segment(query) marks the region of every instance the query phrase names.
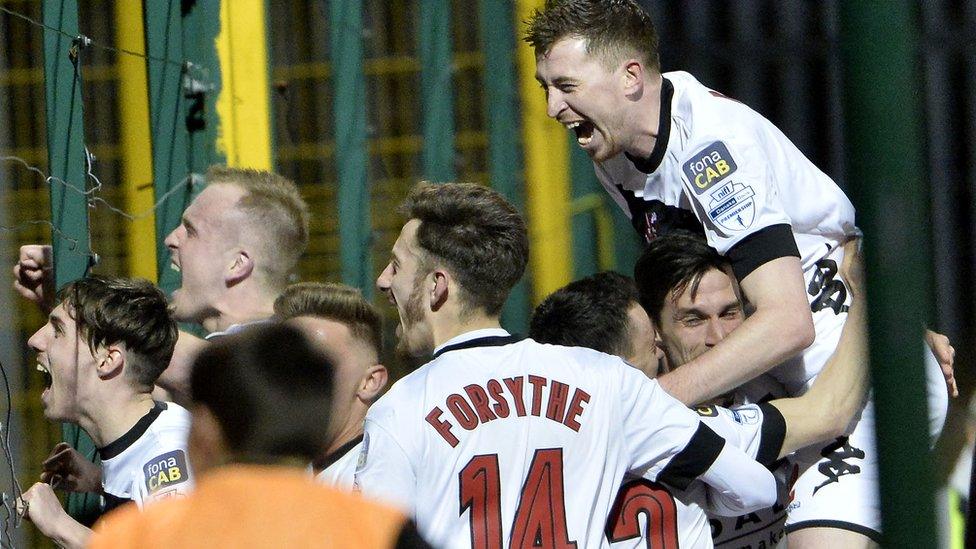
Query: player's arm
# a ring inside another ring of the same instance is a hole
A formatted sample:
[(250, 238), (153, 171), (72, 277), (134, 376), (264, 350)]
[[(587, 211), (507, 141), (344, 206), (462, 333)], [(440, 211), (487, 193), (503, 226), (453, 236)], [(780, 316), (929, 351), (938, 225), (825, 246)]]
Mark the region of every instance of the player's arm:
[(173, 401), (179, 404), (186, 404), (189, 399), (189, 376), (191, 367), (198, 354), (208, 345), (207, 341), (182, 330), (180, 330), (170, 363), (157, 380), (157, 385), (165, 390), (173, 397)]
[(700, 421), (697, 414), (663, 391), (655, 381), (648, 380), (639, 372), (635, 370), (624, 376), (624, 382), (618, 394), (625, 407), (623, 421), (623, 440), (631, 458), (629, 472), (654, 481), (660, 481), (679, 489), (686, 489), (694, 479), (700, 479), (706, 484), (709, 496), (723, 511), (734, 515), (747, 513), (774, 504), (777, 495), (774, 477), (766, 468), (717, 434)]
[(756, 377), (803, 350), (813, 342), (815, 334), (799, 258), (794, 256), (781, 256), (764, 263), (753, 270), (739, 282), (744, 296), (754, 308), (754, 312), (736, 329), (712, 349), (681, 367), (659, 378), (661, 385), (673, 396), (688, 405), (693, 405), (721, 395)]
[(843, 435), (863, 405), (869, 384), (868, 359), (866, 335), (866, 306), (860, 257), (855, 240), (845, 245), (845, 257), (842, 274), (853, 299), (837, 348), (808, 392), (801, 397), (775, 400), (769, 403), (780, 411), (785, 421), (786, 431), (780, 458), (804, 446)]
[(24, 517), (33, 522), (40, 532), (55, 542), (58, 546), (71, 549), (80, 549), (86, 546), (92, 533), (90, 529), (77, 522), (65, 512), (50, 485), (38, 482), (22, 495), (22, 499), (18, 506)]

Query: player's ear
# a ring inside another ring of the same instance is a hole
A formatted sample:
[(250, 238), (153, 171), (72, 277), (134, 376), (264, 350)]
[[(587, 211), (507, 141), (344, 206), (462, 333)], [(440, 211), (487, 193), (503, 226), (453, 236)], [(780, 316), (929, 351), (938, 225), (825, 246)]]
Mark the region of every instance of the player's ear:
[(636, 59), (631, 58), (624, 62), (622, 74), (624, 92), (629, 97), (639, 97), (644, 92), (644, 83), (645, 73), (643, 65)]
[(362, 401), (368, 405), (372, 404), (381, 394), (388, 382), (388, 371), (386, 367), (381, 364), (375, 364), (367, 368), (357, 391), (357, 397)]
[(125, 363), (125, 356), (124, 349), (121, 344), (110, 344), (99, 348), (95, 354), (96, 362), (96, 371), (100, 379), (109, 379), (121, 373)]
[(230, 286), (242, 281), (251, 275), (254, 269), (254, 262), (250, 253), (246, 250), (238, 250), (234, 257), (233, 261), (225, 273), (225, 282)]
[(434, 283), (430, 291), (430, 302), (431, 310), (436, 311), (442, 307), (449, 297), (451, 289), (450, 286), (452, 282), (450, 275), (444, 269), (435, 269), (432, 273)]

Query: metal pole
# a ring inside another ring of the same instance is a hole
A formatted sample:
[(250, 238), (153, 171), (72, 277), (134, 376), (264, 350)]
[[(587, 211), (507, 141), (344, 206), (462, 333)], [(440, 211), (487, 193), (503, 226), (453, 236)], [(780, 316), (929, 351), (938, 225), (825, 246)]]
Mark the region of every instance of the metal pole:
[(883, 547), (927, 547), (936, 541), (933, 511), (933, 481), (927, 421), (926, 381), (920, 353), (921, 330), (931, 300), (930, 277), (929, 231), (924, 212), (928, 202), (926, 167), (919, 144), (924, 142), (919, 121), (924, 117), (918, 97), (917, 42), (914, 2), (903, 0), (841, 2), (840, 15), (848, 152), (848, 186), (859, 209), (859, 222), (866, 235), (870, 340), (880, 475)]
[(450, 2), (446, 0), (419, 0), (419, 18), (418, 48), (421, 65), (421, 91), (423, 110), (423, 128), (424, 146), (422, 156), (423, 176), (433, 181), (450, 181), (455, 178), (453, 72), (450, 24)]
[[(490, 184), (520, 209), (524, 203), (524, 194), (520, 174), (521, 162), (515, 137), (518, 130), (517, 120), (511, 114), (516, 111), (518, 98), (514, 75), (515, 43), (514, 16), (510, 2), (503, 0), (482, 0), (479, 4), (480, 10), (479, 17), (483, 49), (485, 57), (484, 73), (484, 94), (486, 125), (488, 136), (488, 167)], [(503, 323), (510, 331), (527, 332), (529, 318), (528, 277), (523, 277), (510, 294), (502, 314)]]
[(331, 0), (330, 5), (330, 34), (332, 38), (331, 52), (333, 67), (335, 96), (333, 108), (336, 145), (335, 157), (338, 177), (338, 216), (339, 220), (341, 273), (343, 282), (361, 289), (368, 299), (373, 295), (373, 273), (370, 249), (371, 227), (370, 189), (368, 179), (368, 152), (367, 147), (365, 75), (363, 69), (363, 40), (362, 3), (358, 0)]
[[(48, 159), (52, 184), (50, 188), (53, 255), (56, 287), (60, 288), (71, 281), (85, 276), (92, 263), (88, 229), (87, 196), (77, 191), (86, 189), (87, 158), (85, 150), (82, 105), (81, 66), (82, 58), (86, 53), (83, 39), (72, 40), (69, 36), (78, 36), (78, 10), (76, 0), (45, 0), (43, 4), (44, 25), (59, 29), (68, 35), (54, 32), (44, 32), (44, 61)], [(91, 525), (100, 513), (99, 498), (93, 494), (70, 493), (65, 506), (69, 514), (83, 524)], [(76, 425), (64, 423), (62, 427), (62, 439), (93, 460), (97, 457), (95, 446), (87, 434)], [(78, 190), (72, 190), (61, 182), (66, 182)]]

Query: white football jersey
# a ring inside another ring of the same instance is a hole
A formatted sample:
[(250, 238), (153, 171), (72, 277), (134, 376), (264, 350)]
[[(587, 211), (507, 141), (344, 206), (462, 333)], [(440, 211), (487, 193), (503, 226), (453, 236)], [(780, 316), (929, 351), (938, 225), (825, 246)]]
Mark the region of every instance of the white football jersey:
[(555, 346), (517, 339), (500, 329), (474, 331), (453, 339), (436, 350), (433, 360), (400, 381), (369, 410), (356, 484), (367, 495), (401, 505), (414, 516), (420, 532), (436, 547), (495, 547), (552, 546), (607, 547), (604, 530), (610, 509), (626, 472), (682, 488), (701, 477), (716, 488), (708, 493), (730, 506), (753, 509), (773, 504), (774, 479), (763, 467), (724, 441), (701, 423), (695, 413), (665, 393), (657, 383), (616, 357), (588, 349)]
[[(701, 481), (695, 481), (685, 490), (676, 490), (641, 479), (629, 477), (621, 489), (607, 523), (607, 532), (613, 549), (656, 547), (689, 547), (700, 548), (717, 547), (760, 547), (749, 542), (761, 540), (768, 546), (770, 539), (777, 540), (782, 536), (788, 493), (787, 478), (793, 465), (783, 461), (774, 471), (777, 481), (777, 501), (775, 505), (739, 516), (730, 517), (715, 513), (707, 513), (709, 505), (707, 495)], [(705, 405), (695, 408), (702, 421), (727, 441), (764, 465), (776, 463), (785, 435), (785, 423), (780, 412), (769, 404), (750, 404), (730, 408)]]
[(186, 495), (193, 486), (193, 480), (187, 457), (187, 441), (191, 420), (190, 413), (185, 409), (171, 402), (156, 402), (154, 408), (121, 437), (98, 450), (101, 459), (105, 509), (110, 510), (129, 501), (133, 501), (141, 507), (151, 501), (168, 497)]
[[(661, 118), (657, 143), (649, 158), (636, 160), (623, 153), (594, 166), (600, 182), (630, 217), (635, 227), (647, 241), (676, 227), (703, 229), (710, 245), (729, 258), (739, 280), (761, 265), (779, 257), (799, 255), (813, 312), (828, 311), (835, 316), (846, 312), (847, 293), (837, 274), (838, 257), (827, 257), (851, 235), (860, 234), (854, 223), (854, 207), (839, 187), (801, 153), (777, 127), (749, 107), (704, 86), (686, 72), (670, 72), (663, 75)], [(795, 362), (791, 372), (773, 373), (795, 394), (822, 369), (822, 361)]]
[(326, 463), (320, 464), (326, 466), (315, 477), (317, 481), (335, 488), (348, 491), (352, 489), (354, 484), (354, 476), (361, 451), (363, 437), (359, 436), (343, 446), (326, 459)]

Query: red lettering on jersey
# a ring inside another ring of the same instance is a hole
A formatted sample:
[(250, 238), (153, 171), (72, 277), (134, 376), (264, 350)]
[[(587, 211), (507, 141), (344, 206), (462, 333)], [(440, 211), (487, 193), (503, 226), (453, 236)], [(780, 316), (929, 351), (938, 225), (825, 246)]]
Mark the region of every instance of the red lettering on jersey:
[(478, 424), (478, 419), (474, 411), (466, 400), (461, 396), (457, 394), (452, 394), (447, 397), (446, 403), (448, 408), (464, 429), (469, 430), (473, 430)]
[(526, 413), (523, 397), (523, 387), (524, 381), (522, 377), (517, 377), (515, 378), (504, 378), (504, 383), (511, 393), (512, 395), (518, 417), (524, 417)]
[(564, 424), (568, 427), (577, 432), (580, 430), (580, 424), (577, 420), (584, 411), (582, 405), (584, 403), (588, 403), (590, 399), (590, 395), (578, 388), (577, 388), (574, 393), (573, 397), (571, 401), (567, 415), (566, 415)]
[(498, 418), (495, 415), (490, 409), (488, 396), (484, 388), (476, 384), (472, 384), (465, 387), (465, 391), (469, 398), (477, 413), (482, 424)]
[(563, 383), (553, 380), (550, 388), (549, 397), (546, 414), (546, 418), (562, 423), (565, 413), (566, 405), (569, 395), (569, 386)]
[(487, 382), (487, 388), (489, 393), (494, 401), (493, 408), (498, 417), (503, 418), (507, 418), (510, 413), (509, 405), (502, 395), (503, 389), (501, 383), (494, 379), (492, 379)]
[(546, 385), (547, 381), (545, 378), (539, 376), (529, 375), (528, 378), (529, 383), (533, 385), (532, 407), (531, 412), (533, 416), (540, 416), (542, 399), (542, 388)]
[(456, 447), (459, 442), (459, 439), (451, 433), (451, 423), (445, 420), (441, 420), (440, 417), (444, 412), (438, 407), (434, 407), (430, 412), (425, 419), (442, 437), (451, 447)]

